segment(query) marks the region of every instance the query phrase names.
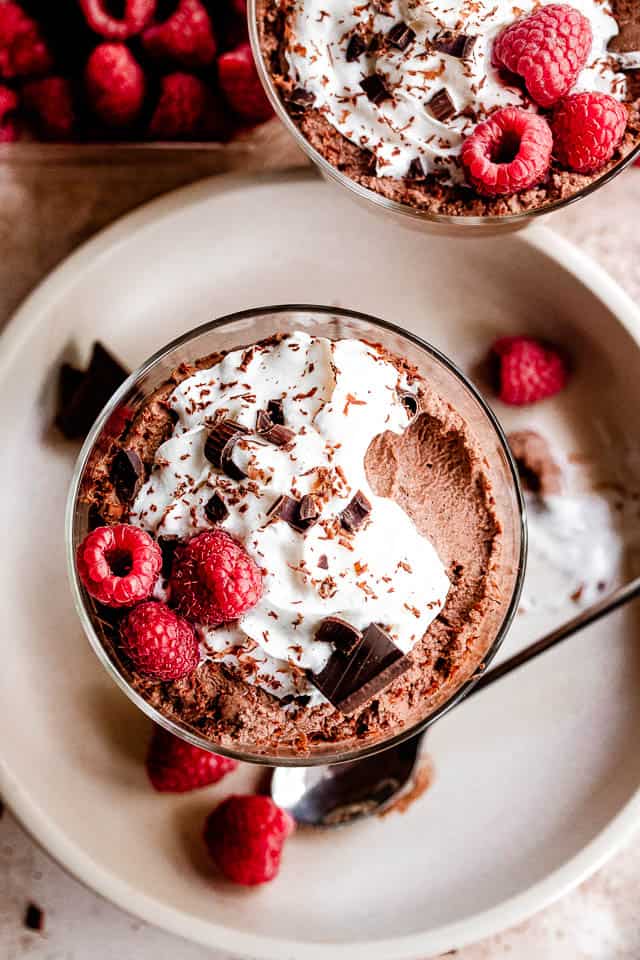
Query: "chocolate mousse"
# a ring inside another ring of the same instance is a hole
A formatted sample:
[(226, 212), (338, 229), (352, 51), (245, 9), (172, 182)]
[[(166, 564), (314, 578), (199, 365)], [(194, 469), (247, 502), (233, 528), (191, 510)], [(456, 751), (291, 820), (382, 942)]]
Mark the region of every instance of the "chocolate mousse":
[[(590, 123), (578, 119), (566, 125), (554, 124), (554, 110), (564, 99), (537, 102), (522, 76), (496, 61), (497, 40), (512, 26), (531, 17), (552, 0), (521, 0), (516, 4), (454, 0), (365, 0), (357, 5), (348, 0), (257, 0), (258, 30), (264, 62), (283, 105), (306, 141), (342, 175), (378, 195), (430, 214), (447, 215), (504, 216), (528, 211), (573, 196), (610, 170), (640, 142), (640, 4), (634, 0), (575, 0), (569, 6), (586, 32), (585, 54), (575, 53), (582, 67), (568, 83), (566, 93), (605, 95), (624, 105), (604, 150), (604, 134), (597, 130), (592, 164), (584, 159), (581, 131), (600, 122), (603, 104), (589, 105)], [(478, 152), (462, 149), (488, 117), (503, 122), (479, 145), (483, 156), (494, 168), (477, 178)], [(541, 56), (565, 67), (567, 58), (553, 49), (554, 35), (546, 32)], [(522, 149), (528, 122), (535, 147), (527, 153)], [(531, 110), (540, 114), (540, 121), (529, 120)], [(505, 167), (517, 164), (502, 181)], [(505, 111), (515, 107), (518, 117)]]
[[(266, 755), (358, 746), (386, 738), (431, 712), (479, 668), (509, 605), (514, 580), (502, 565), (503, 530), (492, 489), (491, 468), (465, 420), (408, 363), (378, 345), (358, 340), (329, 340), (297, 332), (182, 365), (137, 411), (119, 438), (96, 450), (85, 476), (80, 498), (94, 525), (133, 524), (161, 546), (165, 562), (152, 599), (189, 617), (200, 647), (200, 664), (180, 679), (160, 680), (145, 674), (124, 654), (117, 627), (122, 613), (93, 604), (94, 619), (112, 658), (129, 683), (160, 713), (218, 745)], [(202, 618), (202, 593), (186, 615), (170, 585), (190, 543), (210, 530), (221, 530), (251, 557), (263, 583), (253, 594), (253, 607), (231, 623)]]

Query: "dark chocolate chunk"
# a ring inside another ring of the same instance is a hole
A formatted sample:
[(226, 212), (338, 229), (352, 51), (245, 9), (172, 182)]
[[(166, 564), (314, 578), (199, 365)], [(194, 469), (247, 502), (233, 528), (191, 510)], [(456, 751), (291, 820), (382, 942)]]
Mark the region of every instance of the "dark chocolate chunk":
[(346, 714), (351, 713), (382, 690), (411, 666), (411, 659), (403, 653), (377, 624), (371, 624), (364, 632), (360, 641), (348, 656), (335, 650), (324, 669), (319, 674), (307, 673), (309, 679), (337, 709)]
[(140, 488), (145, 475), (144, 465), (138, 453), (131, 449), (120, 449), (116, 454), (111, 463), (110, 474), (120, 501), (126, 504), (132, 500)]
[(67, 439), (83, 439), (88, 433), (98, 415), (114, 393), (127, 377), (129, 372), (97, 341), (93, 347), (91, 359), (87, 370), (78, 377), (78, 372), (65, 363), (60, 373), (60, 397), (61, 405), (56, 417), (56, 424)]
[(336, 650), (348, 657), (352, 655), (362, 638), (362, 632), (341, 618), (332, 616), (326, 618), (321, 624), (315, 635), (316, 640), (332, 644)]
[(229, 512), (223, 498), (216, 492), (210, 498), (205, 507), (205, 513), (208, 519), (214, 524), (221, 524), (229, 516)]
[(371, 504), (362, 492), (358, 491), (348, 505), (340, 515), (341, 524), (349, 532), (354, 533), (363, 525), (370, 515), (372, 508)]
[(427, 103), (428, 108), (436, 119), (443, 122), (454, 116), (456, 112), (455, 106), (447, 90), (443, 88), (434, 95)]
[(370, 101), (378, 105), (392, 97), (385, 84), (383, 79), (377, 74), (372, 74), (361, 81), (360, 85)]
[(450, 32), (444, 32), (436, 36), (433, 41), (433, 45), (437, 51), (449, 55), (458, 59), (466, 59), (470, 57), (478, 37), (467, 35), (461, 33), (457, 34)]
[(409, 169), (404, 179), (413, 181), (426, 179), (426, 175), (422, 161), (420, 158), (414, 158), (411, 162)]
[[(277, 517), (288, 523), (292, 528), (299, 532), (304, 532), (315, 523), (319, 514), (316, 509), (315, 516), (302, 518), (301, 513), (301, 506), (306, 498), (300, 501), (286, 495), (283, 495), (274, 502), (268, 512), (269, 517)], [(308, 513), (311, 509), (309, 505), (305, 505), (305, 512)]]
[(291, 113), (304, 113), (304, 111), (313, 107), (315, 100), (314, 94), (300, 87), (296, 87), (289, 93), (284, 96), (285, 101)]
[(239, 437), (248, 433), (248, 430), (243, 426), (232, 420), (223, 420), (215, 425), (210, 432), (205, 444), (204, 451), (205, 456), (213, 465), (219, 469), (223, 469), (223, 458), (226, 446), (231, 442), (232, 446)]
[(24, 918), (24, 926), (28, 929), (34, 931), (41, 932), (44, 927), (44, 912), (35, 903), (29, 903), (25, 911)]
[(320, 512), (316, 498), (311, 493), (303, 496), (302, 500), (300, 502), (298, 513), (300, 521), (315, 521), (319, 517)]
[(169, 579), (173, 565), (173, 561), (176, 550), (180, 544), (179, 538), (173, 537), (159, 537), (157, 542), (162, 554), (162, 575), (165, 579)]
[(278, 424), (273, 424), (268, 430), (261, 435), (270, 442), (278, 446), (284, 447), (292, 440), (295, 435), (295, 431), (285, 426)]
[(346, 51), (346, 60), (349, 62), (356, 62), (367, 49), (367, 44), (363, 38), (359, 33), (355, 33), (350, 39)]
[(393, 26), (387, 35), (388, 42), (402, 51), (406, 50), (413, 42), (416, 37), (415, 33), (405, 22), (399, 22)]
[(283, 402), (279, 399), (273, 399), (267, 403), (267, 412), (271, 420), (275, 424), (284, 424), (284, 419)]
[(268, 412), (264, 410), (258, 410), (256, 417), (256, 430), (259, 434), (269, 431), (273, 425), (273, 422)]
[(401, 393), (399, 398), (411, 416), (415, 416), (418, 410), (418, 401), (415, 395), (407, 392)]

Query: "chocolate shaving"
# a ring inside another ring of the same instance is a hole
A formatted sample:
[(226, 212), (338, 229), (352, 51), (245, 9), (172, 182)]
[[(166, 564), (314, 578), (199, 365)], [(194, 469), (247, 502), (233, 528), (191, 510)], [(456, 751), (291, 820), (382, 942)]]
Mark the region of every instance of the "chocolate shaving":
[(127, 377), (128, 372), (106, 349), (102, 344), (96, 342), (93, 346), (90, 362), (86, 371), (80, 371), (66, 363), (61, 367), (59, 377), (59, 407), (55, 422), (57, 426), (67, 439), (82, 439), (87, 435), (98, 415), (114, 393)]
[(315, 640), (332, 644), (335, 649), (347, 657), (352, 655), (362, 638), (362, 632), (341, 618), (332, 616), (326, 618), (321, 624), (315, 635)]
[(349, 533), (355, 533), (366, 521), (371, 513), (372, 509), (371, 504), (362, 492), (358, 491), (348, 505), (340, 515), (341, 524)]
[(391, 28), (387, 35), (389, 43), (402, 51), (406, 50), (413, 42), (416, 38), (416, 34), (405, 22), (399, 22)]
[(223, 498), (216, 492), (211, 497), (205, 506), (205, 514), (212, 524), (221, 524), (229, 517), (229, 512)]
[(119, 498), (125, 504), (132, 500), (141, 486), (145, 473), (143, 462), (137, 452), (131, 449), (120, 449), (113, 458), (110, 469), (110, 475)]
[(267, 412), (273, 424), (284, 424), (284, 413), (282, 400), (278, 399), (273, 399), (267, 403)]
[(224, 469), (223, 462), (226, 448), (231, 444), (231, 448), (227, 452), (227, 460), (235, 443), (239, 437), (249, 432), (245, 427), (232, 420), (223, 420), (215, 425), (208, 435), (204, 449), (205, 456), (217, 469)]
[(267, 431), (262, 434), (263, 438), (278, 446), (283, 447), (290, 443), (295, 435), (295, 431), (285, 426), (278, 424), (273, 424)]
[(439, 121), (443, 122), (449, 119), (455, 115), (456, 111), (455, 105), (452, 100), (447, 90), (444, 88), (438, 92), (428, 101), (427, 105), (434, 117)]
[(478, 37), (460, 33), (456, 34), (449, 32), (443, 32), (434, 38), (433, 45), (436, 50), (447, 55), (460, 59), (466, 59), (470, 57)]
[(346, 58), (347, 62), (356, 62), (367, 49), (367, 44), (361, 35), (356, 32), (350, 39), (346, 51)]
[(348, 655), (335, 651), (322, 671), (317, 674), (307, 673), (308, 678), (338, 710), (345, 714), (352, 713), (408, 669), (411, 664), (410, 658), (402, 653), (383, 630), (375, 624), (371, 624), (364, 632), (360, 641)]
[(383, 80), (378, 74), (372, 74), (361, 81), (360, 85), (370, 101), (376, 105), (378, 105), (392, 97)]
[(315, 97), (313, 93), (297, 86), (289, 93), (284, 96), (285, 101), (291, 113), (303, 113), (314, 105), (315, 101)]

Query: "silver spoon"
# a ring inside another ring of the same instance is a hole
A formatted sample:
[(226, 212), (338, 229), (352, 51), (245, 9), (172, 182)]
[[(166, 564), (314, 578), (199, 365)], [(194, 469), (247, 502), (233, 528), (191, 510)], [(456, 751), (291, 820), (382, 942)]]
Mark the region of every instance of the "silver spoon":
[[(272, 773), (270, 787), (271, 796), (278, 805), (288, 810), (299, 823), (317, 826), (337, 826), (384, 810), (411, 788), (425, 728), (421, 733), (395, 746), (364, 759), (325, 766), (291, 768), (275, 768)], [(491, 670), (479, 676), (467, 697), (479, 692), (517, 668), (640, 595), (640, 576)]]

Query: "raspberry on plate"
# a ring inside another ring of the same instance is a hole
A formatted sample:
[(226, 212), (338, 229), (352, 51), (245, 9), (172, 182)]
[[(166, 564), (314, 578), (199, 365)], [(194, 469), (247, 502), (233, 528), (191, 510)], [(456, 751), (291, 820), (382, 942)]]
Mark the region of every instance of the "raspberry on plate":
[(32, 81), (23, 87), (23, 98), (25, 106), (35, 115), (38, 130), (44, 139), (53, 140), (67, 140), (72, 136), (76, 120), (71, 90), (69, 82), (66, 78), (58, 76), (52, 76)]
[(543, 107), (549, 107), (572, 89), (580, 71), (586, 63), (593, 42), (592, 29), (589, 19), (569, 4), (550, 4), (539, 8), (532, 14), (507, 27), (496, 39), (493, 50), (493, 62), (522, 78), (530, 95), (536, 103)]
[(286, 840), (294, 830), (295, 824), (290, 815), (275, 804), (271, 798), (264, 796), (241, 796), (235, 795), (227, 798), (210, 814), (205, 823), (204, 840), (211, 856), (218, 867), (227, 878), (235, 883), (248, 886), (258, 885), (273, 880), (279, 872), (282, 851)]
[(538, 115), (516, 107), (507, 107), (495, 112), (484, 122), (479, 124), (462, 144), (461, 161), (471, 183), (481, 195), (492, 197), (511, 195), (532, 187), (544, 179), (550, 167), (553, 143), (551, 130), (546, 120)]
[(4, 143), (13, 142), (18, 139), (19, 131), (13, 115), (19, 106), (19, 100), (17, 94), (12, 90), (7, 87), (0, 85), (0, 143)]
[(104, 43), (95, 48), (87, 63), (85, 77), (88, 99), (95, 114), (109, 127), (126, 127), (135, 121), (143, 106), (146, 86), (143, 70), (125, 45), (117, 43)]
[(96, 33), (106, 39), (113, 40), (125, 40), (141, 32), (150, 22), (155, 12), (157, 0), (125, 0), (123, 17), (118, 18), (109, 13), (109, 0), (78, 0), (88, 25)]
[(156, 791), (161, 792), (183, 793), (217, 783), (238, 766), (238, 761), (195, 747), (156, 725), (150, 742), (146, 762), (147, 773), (151, 783)]
[(3, 1), (0, 5), (0, 77), (7, 79), (18, 77), (40, 75), (51, 69), (52, 61), (49, 51), (36, 22), (26, 14), (18, 3)]
[(237, 619), (257, 604), (262, 594), (262, 575), (256, 563), (246, 550), (227, 533), (219, 528), (195, 536), (176, 549), (170, 581), (170, 600), (187, 619), (207, 625), (213, 625)]
[(198, 642), (193, 627), (163, 603), (149, 600), (134, 607), (120, 625), (121, 648), (132, 662), (136, 670), (144, 676), (163, 681), (179, 679), (191, 673), (198, 665), (200, 657)]
[(624, 137), (628, 118), (627, 109), (610, 95), (596, 92), (585, 92), (571, 95), (560, 101), (553, 114), (552, 127), (554, 142), (554, 155), (562, 165), (576, 172), (585, 174), (595, 172), (605, 165), (611, 158)]
[(260, 123), (270, 118), (273, 112), (272, 108), (261, 84), (255, 65), (250, 45), (244, 42), (234, 49), (222, 54), (218, 60), (218, 71), (220, 87), (232, 109), (245, 120), (251, 123)]
[(143, 33), (142, 43), (146, 51), (152, 56), (190, 68), (196, 69), (208, 66), (213, 62), (217, 51), (217, 46), (210, 17), (201, 0), (179, 0), (177, 7), (164, 22), (151, 24)]
[(156, 542), (144, 531), (129, 524), (118, 524), (111, 526), (100, 526), (91, 531), (77, 548), (76, 560), (79, 577), (88, 593), (99, 602), (114, 608), (129, 607), (147, 598), (152, 592), (162, 566), (162, 553)]
[(561, 353), (555, 347), (532, 338), (522, 336), (503, 337), (494, 342), (490, 351), (490, 361), (500, 399), (506, 404), (518, 406), (532, 404), (555, 395), (566, 386), (569, 376), (567, 365)]
[(225, 141), (230, 135), (231, 123), (226, 110), (220, 100), (199, 78), (187, 73), (178, 72), (163, 77), (160, 86), (160, 96), (149, 125), (149, 134), (156, 139), (177, 140), (198, 138)]

